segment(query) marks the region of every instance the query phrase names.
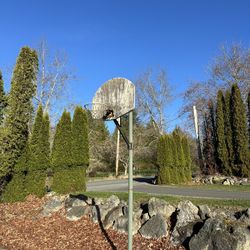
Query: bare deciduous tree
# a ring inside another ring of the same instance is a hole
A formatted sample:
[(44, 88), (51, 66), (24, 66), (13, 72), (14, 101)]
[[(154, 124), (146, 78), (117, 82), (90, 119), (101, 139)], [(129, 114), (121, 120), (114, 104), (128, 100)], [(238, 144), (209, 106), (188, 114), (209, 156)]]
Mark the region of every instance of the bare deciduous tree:
[(137, 95), (137, 99), (138, 113), (142, 119), (147, 122), (152, 121), (153, 125), (155, 129), (159, 134), (163, 134), (166, 128), (167, 124), (167, 120), (165, 114), (166, 105), (170, 102), (171, 98), (171, 94), (170, 87), (169, 83), (166, 77), (166, 74), (164, 70), (160, 70), (159, 74), (157, 75), (156, 79), (153, 79), (151, 71), (148, 71), (142, 75), (139, 79), (135, 81)]
[(225, 90), (229, 88), (234, 84), (237, 83), (241, 91), (244, 100), (246, 100), (248, 92), (250, 88), (250, 49), (246, 49), (241, 46), (236, 44), (229, 47), (223, 46), (220, 51), (219, 55), (215, 58), (212, 64), (208, 67), (209, 79), (204, 82), (191, 82), (189, 88), (185, 91), (184, 96), (184, 104), (180, 112), (180, 115), (187, 115), (189, 123), (189, 125), (194, 125), (192, 124), (193, 118), (192, 111), (192, 107), (194, 104), (197, 108), (199, 115), (202, 117), (207, 108), (207, 101), (210, 99), (215, 99), (216, 96), (219, 89)]
[(37, 49), (39, 57), (39, 69), (37, 85), (36, 100), (43, 105), (44, 111), (55, 114), (60, 104), (61, 103), (57, 101), (66, 97), (69, 91), (68, 86), (68, 82), (76, 78), (70, 70), (69, 70), (67, 57), (65, 53), (61, 52), (58, 52), (54, 54), (49, 53), (46, 41), (42, 40)]

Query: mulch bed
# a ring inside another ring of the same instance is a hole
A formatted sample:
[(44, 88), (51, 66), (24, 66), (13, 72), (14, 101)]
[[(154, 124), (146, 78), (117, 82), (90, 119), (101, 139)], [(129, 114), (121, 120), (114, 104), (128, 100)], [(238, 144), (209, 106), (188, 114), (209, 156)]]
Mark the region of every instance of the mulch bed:
[[(30, 196), (26, 198), (25, 202), (21, 202), (9, 204), (0, 204), (0, 249), (37, 250), (67, 249), (72, 250), (84, 249), (103, 250), (114, 249), (123, 250), (127, 249), (127, 235), (125, 234), (119, 233), (111, 229), (105, 230), (101, 228), (99, 224), (95, 224), (88, 218), (83, 218), (76, 222), (68, 221), (63, 217), (65, 212), (63, 209), (49, 217), (40, 217), (41, 208), (47, 198), (39, 199), (33, 196)], [(158, 240), (156, 239), (152, 240), (144, 239), (138, 234), (133, 237), (133, 249), (163, 249), (180, 250), (185, 248), (171, 246), (168, 236)]]

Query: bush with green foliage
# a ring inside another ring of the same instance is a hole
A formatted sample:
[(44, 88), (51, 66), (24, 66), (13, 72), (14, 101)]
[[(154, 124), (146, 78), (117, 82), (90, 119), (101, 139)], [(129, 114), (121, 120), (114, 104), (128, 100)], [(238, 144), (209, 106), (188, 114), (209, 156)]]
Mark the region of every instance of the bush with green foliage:
[(2, 195), (1, 196), (1, 201), (4, 202), (10, 202), (23, 201), (24, 199), (27, 195), (25, 184), (25, 173), (23, 172), (19, 172), (21, 173), (15, 173), (10, 181), (6, 186)]

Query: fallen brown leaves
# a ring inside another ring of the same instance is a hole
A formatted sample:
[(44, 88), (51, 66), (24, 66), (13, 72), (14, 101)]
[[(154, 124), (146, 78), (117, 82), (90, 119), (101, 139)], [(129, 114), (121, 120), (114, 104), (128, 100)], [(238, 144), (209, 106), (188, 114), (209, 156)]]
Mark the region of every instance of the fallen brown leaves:
[[(40, 199), (32, 196), (28, 196), (25, 202), (22, 202), (10, 204), (0, 204), (0, 249), (39, 250), (65, 249), (72, 250), (88, 249), (99, 250), (114, 249), (123, 250), (127, 249), (127, 235), (119, 233), (113, 230), (103, 230), (99, 224), (94, 224), (87, 218), (83, 218), (75, 222), (68, 221), (62, 216), (65, 212), (63, 209), (50, 217), (40, 217), (41, 208), (46, 198)], [(133, 236), (133, 249), (143, 250), (144, 249), (185, 249), (171, 246), (169, 242), (169, 238), (156, 239), (152, 240), (145, 239), (138, 235)]]

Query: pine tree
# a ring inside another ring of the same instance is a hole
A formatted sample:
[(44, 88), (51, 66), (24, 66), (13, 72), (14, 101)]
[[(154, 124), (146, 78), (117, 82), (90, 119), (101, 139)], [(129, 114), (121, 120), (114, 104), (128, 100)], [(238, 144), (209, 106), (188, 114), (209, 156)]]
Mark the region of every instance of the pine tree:
[(27, 47), (21, 48), (21, 50), (16, 63), (11, 84), (11, 89), (8, 98), (8, 109), (6, 113), (6, 137), (3, 144), (4, 160), (2, 166), (3, 168), (0, 175), (4, 175), (11, 172), (18, 159), (22, 154), (27, 144), (29, 131), (28, 126), (33, 108), (32, 105), (32, 99), (35, 93), (36, 87), (36, 78), (38, 67), (38, 60), (37, 53), (33, 50)]
[(1, 71), (0, 72), (0, 125), (2, 124), (4, 116), (4, 110), (7, 104), (6, 99), (5, 93), (4, 90), (4, 84)]
[(42, 105), (39, 105), (35, 119), (33, 127), (30, 141), (29, 146), (29, 152), (30, 150), (29, 157), (29, 161), (28, 165), (29, 167), (29, 171), (32, 171), (41, 169), (40, 163), (41, 159), (41, 156), (43, 159), (43, 156), (41, 150), (41, 131), (43, 123), (43, 112)]
[(73, 160), (72, 164), (75, 166), (88, 166), (89, 162), (89, 157), (88, 136), (88, 130), (87, 117), (86, 113), (81, 107), (77, 106), (75, 109), (72, 124), (72, 160)]
[(232, 119), (233, 143), (234, 151), (235, 159), (234, 157), (235, 170), (235, 174), (241, 176), (250, 176), (249, 156), (248, 147), (247, 124), (245, 107), (242, 99), (240, 91), (236, 83), (232, 86), (231, 103)]
[(171, 140), (170, 135), (165, 135), (164, 142), (165, 140), (165, 160), (164, 158), (165, 164), (165, 174), (166, 184), (171, 184), (174, 176), (173, 177), (173, 173), (174, 175), (172, 165), (173, 160), (172, 157), (171, 144)]
[(218, 167), (220, 172), (226, 174), (230, 174), (230, 169), (228, 161), (228, 157), (226, 144), (225, 133), (225, 123), (224, 118), (225, 102), (223, 94), (221, 90), (219, 90), (217, 96), (216, 118), (216, 151), (217, 161)]
[(224, 116), (224, 118), (225, 126), (224, 124), (225, 132), (225, 140), (227, 151), (229, 168), (227, 172), (227, 174), (231, 175), (232, 173), (233, 166), (234, 162), (234, 154), (232, 138), (232, 126), (231, 107), (231, 94), (229, 90), (227, 90), (225, 94)]
[(63, 168), (72, 166), (72, 137), (71, 122), (70, 113), (66, 112), (66, 109), (63, 113), (61, 118), (57, 125), (54, 140), (52, 149), (51, 162), (53, 168), (55, 169), (59, 168)]

